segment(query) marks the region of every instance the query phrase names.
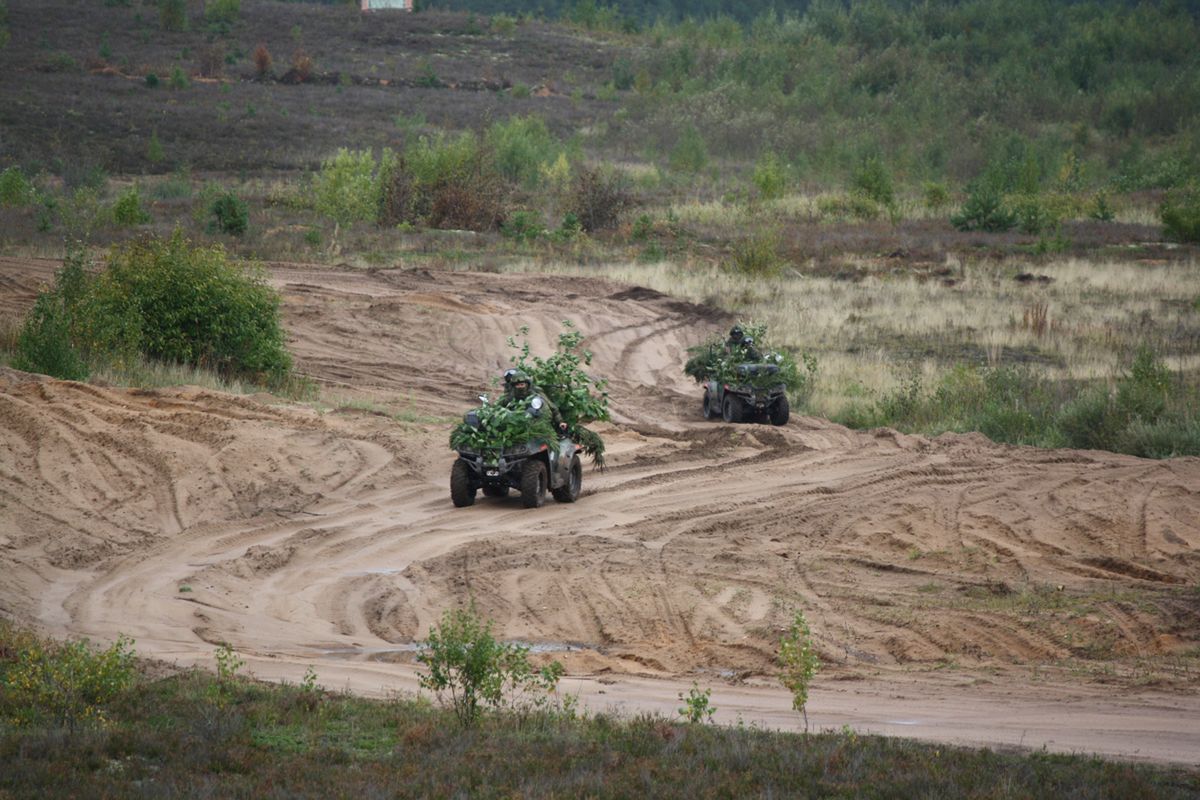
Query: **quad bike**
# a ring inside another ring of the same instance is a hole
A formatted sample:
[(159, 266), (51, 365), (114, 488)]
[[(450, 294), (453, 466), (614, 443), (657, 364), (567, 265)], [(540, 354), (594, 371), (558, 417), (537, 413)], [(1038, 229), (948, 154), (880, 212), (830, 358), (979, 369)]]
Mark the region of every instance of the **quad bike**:
[[(482, 490), (485, 496), (499, 498), (508, 496), (513, 489), (519, 492), (524, 508), (542, 507), (548, 490), (557, 502), (572, 503), (579, 497), (582, 482), (581, 445), (567, 437), (556, 437), (543, 433), (516, 444), (492, 446), (488, 441), (497, 441), (500, 437), (488, 420), (494, 420), (496, 415), (486, 414), (483, 407), (464, 415), (464, 424), (482, 433), (483, 446), (466, 445), (457, 447), (458, 457), (452, 466), (450, 481), (451, 498), (456, 508), (473, 505), (478, 490)], [(527, 415), (533, 421), (542, 415), (543, 401), (535, 396), (530, 398), (524, 410), (516, 410), (508, 413)], [(487, 396), (481, 396), (484, 406), (488, 406)], [(541, 426), (542, 431), (553, 430), (547, 426)]]
[(720, 416), (726, 422), (732, 423), (748, 421), (769, 421), (772, 425), (783, 426), (789, 421), (790, 411), (784, 382), (773, 383), (765, 379), (779, 373), (779, 366), (771, 363), (745, 363), (735, 367), (736, 382), (727, 383), (711, 379), (706, 382), (703, 400), (703, 411), (705, 418), (712, 419)]

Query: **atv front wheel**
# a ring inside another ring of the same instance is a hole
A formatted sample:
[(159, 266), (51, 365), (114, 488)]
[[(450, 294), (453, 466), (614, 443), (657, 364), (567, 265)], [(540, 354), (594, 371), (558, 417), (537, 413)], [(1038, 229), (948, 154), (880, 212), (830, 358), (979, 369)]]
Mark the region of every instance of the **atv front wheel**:
[(508, 496), (509, 492), (509, 488), (506, 486), (484, 486), (482, 489), (484, 495), (488, 497), (497, 498), (503, 498)]
[(450, 488), (452, 501), (455, 507), (464, 507), (473, 505), (476, 497), (476, 489), (471, 480), (470, 467), (461, 459), (457, 459), (452, 468), (450, 482)]
[(562, 487), (551, 491), (556, 501), (564, 503), (573, 503), (578, 497), (581, 489), (582, 477), (582, 465), (578, 456), (573, 454), (567, 481)]
[(786, 396), (782, 396), (770, 407), (769, 414), (769, 418), (772, 425), (779, 426), (785, 425), (788, 422), (790, 414), (789, 402)]
[(725, 422), (730, 423), (734, 423), (742, 421), (743, 415), (743, 405), (741, 399), (731, 394), (726, 394), (722, 408), (722, 417)]
[(535, 508), (540, 507), (544, 504), (548, 481), (546, 466), (541, 460), (531, 458), (526, 461), (522, 467), (520, 483), (522, 503), (527, 508)]
[(719, 416), (718, 410), (714, 407), (712, 395), (706, 387), (704, 395), (702, 408), (705, 419), (712, 419)]

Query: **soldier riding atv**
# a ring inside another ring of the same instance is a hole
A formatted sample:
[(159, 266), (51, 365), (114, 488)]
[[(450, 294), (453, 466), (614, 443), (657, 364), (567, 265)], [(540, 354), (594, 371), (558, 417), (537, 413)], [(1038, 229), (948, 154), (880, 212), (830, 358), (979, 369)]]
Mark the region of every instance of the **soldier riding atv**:
[(485, 395), (481, 396), (482, 406), (464, 415), (464, 421), (453, 434), (451, 443), (460, 455), (452, 467), (450, 485), (452, 501), (457, 508), (472, 505), (480, 488), (488, 497), (506, 497), (511, 489), (517, 489), (526, 508), (541, 507), (548, 489), (558, 502), (571, 503), (579, 497), (582, 480), (582, 466), (579, 453), (584, 447), (568, 437), (568, 430), (555, 405), (543, 394), (535, 389), (528, 375), (518, 370), (505, 372), (506, 390), (504, 396), (493, 405)]
[[(785, 352), (769, 352), (764, 356), (759, 350), (753, 332), (766, 333), (761, 326), (746, 326), (752, 333), (744, 332), (742, 324), (733, 327), (726, 341), (715, 339), (688, 351), (693, 354), (684, 371), (705, 386), (702, 408), (705, 419), (720, 417), (727, 422), (768, 422), (777, 426), (785, 425), (791, 416), (787, 391), (797, 389), (805, 383), (792, 356)], [(815, 369), (815, 362), (810, 366), (806, 356), (810, 372)]]

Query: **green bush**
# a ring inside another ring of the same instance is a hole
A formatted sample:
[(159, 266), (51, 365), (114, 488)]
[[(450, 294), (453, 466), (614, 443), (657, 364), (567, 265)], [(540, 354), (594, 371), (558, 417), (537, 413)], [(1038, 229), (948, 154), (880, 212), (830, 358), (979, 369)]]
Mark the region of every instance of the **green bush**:
[(134, 186), (119, 196), (112, 208), (112, 215), (115, 223), (122, 226), (134, 226), (144, 224), (151, 220), (151, 215), (143, 209), (138, 188)]
[(1160, 208), (1160, 216), (1166, 236), (1181, 242), (1200, 242), (1200, 186), (1194, 184), (1186, 188), (1169, 191)]
[(1020, 230), (1027, 234), (1036, 235), (1053, 229), (1061, 222), (1061, 212), (1055, 206), (1040, 195), (1035, 194), (1019, 195), (1013, 203), (1013, 214)]
[(545, 227), (540, 213), (533, 211), (516, 211), (501, 225), (501, 232), (504, 236), (519, 242), (532, 242), (545, 235)]
[(85, 380), (90, 373), (88, 364), (75, 345), (72, 326), (76, 320), (73, 312), (87, 279), (81, 256), (73, 255), (68, 258), (56, 276), (55, 284), (37, 297), (21, 328), (12, 364), (15, 369), (44, 374), (64, 380)]
[(700, 172), (707, 166), (709, 158), (707, 146), (702, 136), (694, 125), (690, 124), (683, 129), (678, 141), (670, 153), (668, 164), (671, 169), (678, 172), (694, 174)]
[(971, 191), (965, 203), (958, 213), (951, 216), (950, 221), (955, 228), (962, 231), (971, 231), (978, 230), (990, 232), (1004, 232), (1012, 229), (1017, 223), (1017, 215), (1006, 206), (1001, 192), (989, 182), (979, 182)]
[(762, 198), (767, 200), (776, 199), (783, 195), (787, 187), (786, 167), (775, 153), (769, 152), (760, 157), (756, 163), (752, 177), (752, 181)]
[(342, 148), (331, 158), (324, 161), (320, 169), (312, 178), (312, 194), (316, 210), (342, 227), (358, 221), (371, 221), (377, 217), (380, 203), (380, 184), (376, 177), (376, 161), (370, 150), (353, 151)]
[(164, 31), (179, 32), (187, 30), (187, 0), (158, 0), (160, 24)]
[(428, 671), (418, 674), (420, 686), (433, 692), (441, 702), (448, 702), (463, 728), (473, 726), (486, 708), (514, 708), (521, 712), (523, 703), (544, 708), (546, 698), (553, 693), (563, 672), (561, 664), (554, 662), (538, 671), (528, 660), (529, 647), (497, 641), (492, 633), (492, 622), (481, 619), (473, 604), (469, 608), (445, 611), (438, 625), (433, 626), (417, 659)]
[(59, 644), (16, 633), (7, 622), (0, 621), (0, 716), (24, 725), (46, 722), (71, 729), (80, 725), (104, 723), (105, 707), (133, 685), (135, 676), (134, 654), (131, 640), (122, 636), (106, 650), (94, 651), (84, 639)]
[(181, 67), (177, 66), (172, 69), (168, 84), (169, 88), (174, 89), (185, 89), (189, 87), (190, 83), (186, 74)]
[(820, 667), (820, 662), (816, 652), (809, 626), (802, 611), (796, 611), (791, 627), (780, 643), (779, 660), (781, 667), (780, 681), (793, 695), (793, 708), (804, 716), (806, 731), (808, 726), (806, 707), (811, 681)]
[(15, 367), (78, 380), (87, 376), (90, 363), (127, 362), (138, 357), (211, 369), (225, 375), (244, 375), (278, 382), (287, 378), (291, 364), (279, 318), (279, 298), (256, 273), (229, 259), (221, 247), (195, 247), (178, 232), (168, 239), (145, 238), (113, 250), (106, 268), (93, 275), (85, 271), (81, 256), (69, 257), (51, 289), (39, 296), (19, 336)]
[(871, 156), (864, 159), (852, 175), (851, 185), (855, 193), (861, 194), (878, 204), (887, 207), (893, 206), (895, 202), (895, 190), (891, 174), (881, 158), (877, 156)]
[(204, 10), (205, 20), (211, 24), (223, 25), (228, 26), (236, 21), (240, 13), (240, 0), (207, 0)]
[(12, 166), (0, 172), (0, 206), (9, 207), (22, 207), (30, 204), (34, 201), (36, 194), (32, 183), (18, 166)]
[(222, 374), (251, 374), (275, 380), (285, 378), (292, 363), (285, 347), (285, 336), (279, 321), (279, 296), (254, 272), (229, 259), (221, 247), (196, 247), (178, 232), (168, 239), (145, 238), (114, 251), (107, 269), (98, 277), (99, 295), (108, 302), (135, 307), (141, 320), (140, 351), (150, 358), (212, 369)]
[(552, 164), (560, 152), (559, 145), (551, 135), (543, 118), (531, 115), (526, 117), (514, 117), (504, 122), (494, 123), (487, 132), (483, 143), (490, 152), (497, 171), (507, 179), (531, 189), (538, 185), (544, 165)]
[(931, 181), (927, 181), (922, 184), (922, 197), (925, 207), (929, 210), (936, 213), (946, 208), (951, 202), (950, 192), (946, 185), (942, 183)]
[(248, 228), (249, 216), (247, 204), (230, 191), (220, 195), (210, 204), (209, 213), (211, 218), (210, 225), (210, 230), (231, 235), (239, 236), (245, 233)]
[(731, 259), (725, 263), (728, 269), (737, 273), (754, 277), (763, 277), (776, 275), (780, 273), (785, 263), (780, 253), (782, 239), (778, 229), (769, 226), (733, 243)]
[(634, 204), (625, 176), (615, 170), (582, 168), (578, 171), (567, 205), (568, 212), (574, 215), (583, 231), (589, 232), (616, 227), (623, 211)]

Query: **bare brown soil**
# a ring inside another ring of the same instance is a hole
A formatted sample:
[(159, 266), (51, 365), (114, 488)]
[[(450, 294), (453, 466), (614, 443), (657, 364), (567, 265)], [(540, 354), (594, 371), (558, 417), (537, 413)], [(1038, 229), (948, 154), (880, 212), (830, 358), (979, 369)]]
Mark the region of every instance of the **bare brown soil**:
[[(264, 677), (298, 679), (311, 664), (325, 686), (379, 694), (414, 687), (414, 645), (446, 609), (473, 599), (501, 633), (567, 665), (569, 686), (591, 707), (673, 711), (693, 680), (712, 688), (719, 719), (793, 728), (802, 723), (774, 679), (776, 645), (795, 608), (807, 613), (824, 665), (810, 704), (811, 722), (958, 742), (1024, 745), (1190, 763), (1200, 754), (1200, 669), (1200, 459), (1150, 461), (1098, 452), (1052, 451), (996, 445), (977, 435), (909, 436), (886, 430), (855, 432), (816, 418), (796, 417), (784, 428), (704, 422), (696, 388), (680, 371), (687, 347), (726, 322), (719, 311), (599, 280), (387, 270), (365, 272), (284, 264), (271, 266), (300, 368), (334, 394), (374, 405), (328, 410), (194, 389), (134, 390), (45, 380), (11, 370), (0, 372), (0, 612), (60, 635), (133, 636), (139, 653), (185, 664), (211, 665), (214, 647), (227, 641)], [(545, 354), (565, 317), (587, 332), (596, 374), (610, 379), (615, 422), (602, 428), (610, 449), (608, 471), (586, 473), (580, 502), (525, 511), (514, 497), (455, 510), (448, 497), (448, 427), (508, 361), (505, 339), (527, 324), (534, 349)], [(58, 264), (0, 258), (0, 313), (21, 311)]]

